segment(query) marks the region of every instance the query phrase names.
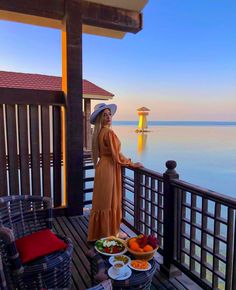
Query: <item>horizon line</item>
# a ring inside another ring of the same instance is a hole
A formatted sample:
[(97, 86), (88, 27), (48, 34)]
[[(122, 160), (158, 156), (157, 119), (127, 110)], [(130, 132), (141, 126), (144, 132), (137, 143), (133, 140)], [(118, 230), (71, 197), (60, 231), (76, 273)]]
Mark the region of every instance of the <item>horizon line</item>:
[[(236, 123), (236, 119), (235, 121), (230, 121), (226, 120), (228, 121), (220, 120), (221, 121), (215, 120), (206, 120), (208, 121), (202, 120), (149, 120), (147, 121), (148, 123), (153, 122), (189, 122), (187, 123), (193, 122), (198, 123), (196, 122), (201, 123)], [(113, 120), (113, 122), (139, 122), (139, 120)]]

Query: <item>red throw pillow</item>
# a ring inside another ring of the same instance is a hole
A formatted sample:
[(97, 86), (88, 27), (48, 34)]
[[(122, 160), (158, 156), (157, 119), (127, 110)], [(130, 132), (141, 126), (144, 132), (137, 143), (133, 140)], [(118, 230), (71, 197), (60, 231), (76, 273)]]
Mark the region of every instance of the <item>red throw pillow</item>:
[(56, 236), (50, 229), (44, 229), (21, 238), (16, 240), (16, 246), (19, 253), (20, 257), (22, 263), (27, 263), (34, 260), (38, 258), (49, 254), (59, 250), (65, 249), (67, 246), (67, 244)]

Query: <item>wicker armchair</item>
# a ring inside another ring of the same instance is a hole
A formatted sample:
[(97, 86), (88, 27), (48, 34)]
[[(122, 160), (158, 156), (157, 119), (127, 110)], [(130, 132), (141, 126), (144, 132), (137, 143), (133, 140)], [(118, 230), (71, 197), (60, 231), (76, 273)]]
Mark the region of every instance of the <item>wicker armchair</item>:
[(71, 285), (71, 263), (73, 247), (72, 243), (69, 238), (57, 236), (67, 244), (66, 249), (54, 252), (43, 257), (37, 259), (28, 263), (22, 264), (15, 242), (18, 239), (36, 232), (43, 229), (52, 229), (52, 212), (51, 201), (49, 198), (37, 196), (7, 196), (0, 198), (0, 251), (2, 260), (3, 270), (8, 289), (50, 289), (62, 289), (60, 288), (69, 289)]

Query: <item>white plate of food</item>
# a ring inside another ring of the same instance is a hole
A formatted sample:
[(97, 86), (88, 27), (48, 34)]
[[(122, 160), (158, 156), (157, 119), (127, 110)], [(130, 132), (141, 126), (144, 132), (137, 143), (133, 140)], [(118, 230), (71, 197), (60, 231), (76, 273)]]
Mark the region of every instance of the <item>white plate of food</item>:
[(128, 266), (132, 269), (136, 271), (147, 271), (151, 269), (151, 265), (148, 261), (142, 260), (131, 260), (128, 264)]
[(112, 265), (115, 263), (113, 262), (120, 261), (124, 262), (125, 266), (126, 265), (131, 261), (130, 257), (129, 257), (125, 255), (115, 255), (117, 256), (111, 256), (109, 259), (109, 263)]
[(107, 256), (115, 256), (124, 254), (127, 250), (125, 246), (125, 245), (124, 241), (120, 239), (113, 236), (108, 237), (95, 241), (95, 249), (100, 253)]

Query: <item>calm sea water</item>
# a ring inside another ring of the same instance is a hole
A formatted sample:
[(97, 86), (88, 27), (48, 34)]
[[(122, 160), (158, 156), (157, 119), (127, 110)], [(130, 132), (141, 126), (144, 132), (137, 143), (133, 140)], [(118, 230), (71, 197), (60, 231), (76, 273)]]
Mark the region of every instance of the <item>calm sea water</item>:
[(122, 144), (122, 151), (127, 157), (131, 157), (133, 161), (141, 161), (146, 168), (162, 173), (166, 170), (165, 163), (168, 160), (176, 160), (177, 164), (177, 171), (180, 175), (180, 179), (221, 193), (236, 197), (236, 188), (235, 184), (236, 176), (236, 122), (149, 122), (150, 133), (134, 133), (137, 126), (137, 122), (113, 122), (113, 129), (117, 134)]

